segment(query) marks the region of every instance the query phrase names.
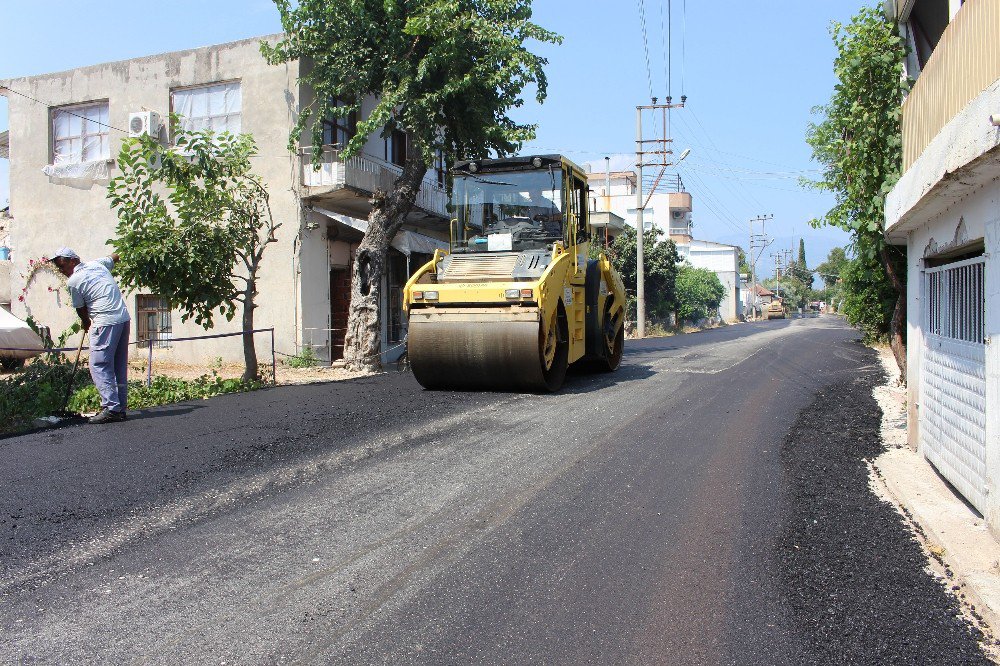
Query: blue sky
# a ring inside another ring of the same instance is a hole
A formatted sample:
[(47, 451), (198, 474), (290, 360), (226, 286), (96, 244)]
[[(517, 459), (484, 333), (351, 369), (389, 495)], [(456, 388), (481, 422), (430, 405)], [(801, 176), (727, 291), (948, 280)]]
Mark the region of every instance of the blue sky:
[[(831, 20), (846, 21), (862, 4), (860, 0), (769, 0), (765, 2), (688, 0), (685, 22), (682, 0), (673, 0), (673, 92), (676, 99), (681, 93), (682, 70), (688, 108), (674, 112), (673, 133), (677, 149), (692, 148), (680, 171), (694, 198), (695, 232), (699, 238), (746, 245), (747, 219), (763, 213), (775, 215), (767, 230), (777, 239), (762, 257), (767, 266), (770, 249), (791, 246), (804, 236), (810, 265), (820, 262), (831, 248), (849, 242), (846, 234), (834, 229), (811, 229), (806, 222), (831, 207), (831, 197), (799, 187), (797, 179), (817, 168), (803, 139), (812, 107), (827, 100), (834, 84), (832, 69), (834, 50), (827, 30)], [(534, 46), (549, 59), (549, 99), (540, 108), (531, 100), (514, 114), (519, 120), (539, 123), (538, 137), (524, 152), (563, 152), (579, 163), (611, 155), (623, 167), (634, 161), (634, 105), (648, 102), (650, 77), (656, 96), (666, 96), (662, 11), (668, 0), (644, 0), (651, 75), (647, 74), (637, 0), (535, 0), (535, 20), (565, 37), (562, 46)], [(48, 3), (0, 0), (0, 16), (4, 16), (4, 36), (0, 43), (0, 79), (70, 69), (74, 67), (233, 40), (280, 31), (278, 16), (271, 0), (174, 0), (169, 8), (147, 5), (151, 13), (136, 11), (136, 2), (58, 0)], [(8, 198), (7, 160), (0, 160), (0, 204)], [(0, 130), (8, 128), (6, 101), (0, 98)]]

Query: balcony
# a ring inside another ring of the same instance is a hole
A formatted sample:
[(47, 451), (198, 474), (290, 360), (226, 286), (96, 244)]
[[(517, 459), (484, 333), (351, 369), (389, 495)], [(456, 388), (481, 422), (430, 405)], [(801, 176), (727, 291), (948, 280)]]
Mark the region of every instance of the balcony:
[(947, 27), (903, 105), (902, 114), (903, 156), (903, 170), (908, 170), (943, 128), (969, 103), (1000, 78), (1000, 42), (995, 38), (1000, 32), (1000, 0), (967, 0)]
[[(376, 190), (390, 191), (403, 171), (401, 167), (370, 155), (359, 155), (342, 161), (338, 149), (324, 146), (322, 162), (318, 169), (312, 164), (312, 152), (308, 148), (300, 153), (302, 192), (303, 200), (325, 206), (342, 214), (365, 219), (371, 211), (370, 199)], [(406, 220), (411, 223), (448, 232), (447, 193), (437, 183), (431, 171), (425, 178), (416, 198), (413, 210)]]

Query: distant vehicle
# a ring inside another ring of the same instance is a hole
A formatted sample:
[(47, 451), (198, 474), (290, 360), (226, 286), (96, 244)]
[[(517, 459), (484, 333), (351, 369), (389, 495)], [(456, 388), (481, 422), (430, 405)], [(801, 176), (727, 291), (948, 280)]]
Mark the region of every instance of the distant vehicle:
[(784, 319), (786, 315), (784, 309), (782, 302), (778, 300), (773, 300), (768, 306), (766, 312), (766, 317), (768, 320), (773, 319)]

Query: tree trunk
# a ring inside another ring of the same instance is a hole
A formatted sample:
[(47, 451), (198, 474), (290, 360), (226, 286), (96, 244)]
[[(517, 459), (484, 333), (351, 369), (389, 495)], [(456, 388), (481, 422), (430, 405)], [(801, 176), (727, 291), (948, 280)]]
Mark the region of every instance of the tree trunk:
[(242, 327), (244, 332), (242, 336), (245, 370), (243, 376), (243, 381), (248, 382), (259, 380), (258, 364), (253, 333), (248, 332), (254, 330), (254, 312), (256, 308), (255, 299), (256, 290), (255, 277), (251, 276), (247, 283), (247, 287), (244, 292), (243, 299)]
[(345, 367), (351, 371), (374, 372), (381, 370), (381, 290), (390, 243), (403, 224), (406, 216), (411, 210), (427, 168), (418, 150), (414, 155), (408, 156), (402, 174), (395, 182), (391, 193), (376, 191), (372, 199), (372, 209), (368, 219), (368, 228), (358, 248), (352, 267), (351, 300), (344, 346)]
[(880, 252), (882, 262), (894, 288), (897, 292), (897, 298), (890, 326), (890, 346), (901, 374), (901, 383), (906, 384), (906, 372), (907, 366), (905, 337), (906, 313), (906, 287), (898, 273), (896, 267), (889, 254), (888, 246), (883, 246)]

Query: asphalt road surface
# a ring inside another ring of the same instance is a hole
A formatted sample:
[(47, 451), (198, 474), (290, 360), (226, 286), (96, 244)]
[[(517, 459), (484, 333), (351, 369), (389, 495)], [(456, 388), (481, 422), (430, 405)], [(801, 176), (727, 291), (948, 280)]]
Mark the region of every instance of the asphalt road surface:
[[(817, 500), (809, 474), (842, 473), (824, 462), (815, 469), (795, 458), (805, 415), (820, 392), (877, 374), (875, 357), (838, 318), (822, 318), (743, 325), (692, 335), (628, 343), (622, 369), (611, 375), (572, 374), (562, 392), (553, 395), (425, 392), (410, 375), (394, 373), (348, 382), (281, 388), (146, 411), (123, 425), (69, 427), (0, 441), (0, 663), (116, 663), (779, 664), (824, 663), (835, 652), (816, 651), (824, 630), (834, 642), (879, 641), (883, 659), (896, 640), (930, 646), (919, 663), (975, 663), (977, 634), (958, 619), (949, 599), (915, 555), (886, 565), (906, 568), (905, 585), (886, 580), (876, 596), (903, 605), (914, 584), (942, 608), (902, 624), (889, 610), (885, 622), (854, 622), (851, 632), (805, 614), (823, 614), (827, 595), (852, 594), (850, 585), (815, 547), (806, 562), (788, 558), (797, 524)], [(910, 537), (902, 530), (880, 549), (890, 552)], [(864, 649), (842, 663), (864, 663)], [(861, 528), (843, 539), (870, 539)], [(898, 664), (918, 659), (900, 650)]]

